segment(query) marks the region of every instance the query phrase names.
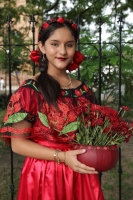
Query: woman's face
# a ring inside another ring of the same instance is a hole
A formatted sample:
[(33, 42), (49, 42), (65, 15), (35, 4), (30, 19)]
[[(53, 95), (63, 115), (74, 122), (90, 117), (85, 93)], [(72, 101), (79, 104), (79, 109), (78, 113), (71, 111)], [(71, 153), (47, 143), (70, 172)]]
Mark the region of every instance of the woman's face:
[(48, 70), (50, 69), (54, 70), (57, 69), (62, 70), (66, 70), (67, 65), (73, 61), (73, 57), (75, 52), (75, 39), (71, 32), (70, 31), (67, 27), (63, 27), (56, 30), (54, 32), (46, 41), (44, 45), (44, 47), (41, 42), (38, 44), (40, 49), (42, 52), (42, 53), (46, 54), (48, 61)]

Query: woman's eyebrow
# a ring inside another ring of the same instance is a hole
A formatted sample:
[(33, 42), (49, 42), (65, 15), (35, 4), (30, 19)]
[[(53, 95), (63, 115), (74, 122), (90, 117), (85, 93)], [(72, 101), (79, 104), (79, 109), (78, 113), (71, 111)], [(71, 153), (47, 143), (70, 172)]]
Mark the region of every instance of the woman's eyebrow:
[[(50, 40), (52, 41), (59, 42), (59, 40)], [(69, 41), (66, 42), (76, 42), (73, 40)]]

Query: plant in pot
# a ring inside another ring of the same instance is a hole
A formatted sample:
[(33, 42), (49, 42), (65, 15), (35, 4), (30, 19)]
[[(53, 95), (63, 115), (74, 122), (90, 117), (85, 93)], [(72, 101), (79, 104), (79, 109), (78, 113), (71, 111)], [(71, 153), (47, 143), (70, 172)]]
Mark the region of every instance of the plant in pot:
[(133, 131), (133, 123), (124, 121), (123, 118), (125, 111), (129, 110), (127, 106), (122, 106), (118, 111), (113, 109), (106, 106), (102, 106), (90, 103), (89, 105), (84, 105), (80, 106), (76, 112), (78, 112), (78, 116), (77, 120), (70, 123), (65, 126), (60, 133), (60, 135), (64, 134), (70, 137), (69, 132), (75, 131), (75, 138), (71, 138), (73, 145), (73, 149), (79, 149), (83, 148), (87, 151), (83, 154), (78, 155), (78, 160), (83, 163), (91, 167), (94, 167), (97, 171), (102, 172), (109, 170), (115, 166), (118, 160), (118, 148), (122, 142), (128, 142)]

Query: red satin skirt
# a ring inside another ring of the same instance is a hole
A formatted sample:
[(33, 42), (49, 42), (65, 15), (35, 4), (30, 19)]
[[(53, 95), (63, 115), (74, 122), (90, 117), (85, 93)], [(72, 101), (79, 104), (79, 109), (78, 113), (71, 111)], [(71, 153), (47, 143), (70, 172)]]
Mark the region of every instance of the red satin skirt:
[[(99, 176), (96, 174), (92, 175), (82, 174), (75, 172), (69, 167), (64, 165), (62, 162), (59, 166), (56, 162), (52, 161), (41, 160), (27, 157), (24, 163), (24, 164), (21, 175), (19, 187), (17, 200), (104, 200), (99, 180)], [(37, 142), (48, 147), (55, 148), (65, 151), (71, 149), (71, 147), (67, 145), (52, 144), (47, 142), (41, 141), (35, 141)]]

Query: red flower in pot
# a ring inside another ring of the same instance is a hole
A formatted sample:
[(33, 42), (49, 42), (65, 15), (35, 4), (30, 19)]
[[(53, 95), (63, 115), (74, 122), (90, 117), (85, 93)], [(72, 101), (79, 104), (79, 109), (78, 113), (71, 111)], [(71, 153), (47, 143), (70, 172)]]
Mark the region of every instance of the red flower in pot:
[(124, 112), (130, 110), (125, 106), (121, 107), (119, 111), (113, 109), (106, 106), (101, 106), (94, 104), (89, 103), (89, 106), (85, 104), (86, 105), (79, 106), (79, 110), (74, 111), (79, 113), (77, 121), (71, 122), (64, 127), (60, 134), (64, 134), (69, 136), (69, 132), (76, 131), (75, 138), (71, 140), (74, 149), (79, 149), (83, 148), (87, 150), (84, 154), (78, 155), (78, 160), (83, 163), (91, 167), (94, 167), (97, 171), (102, 172), (109, 170), (115, 166), (118, 160), (118, 146), (120, 146), (122, 142), (128, 142), (130, 138), (131, 134), (133, 134), (133, 128), (132, 123), (127, 122), (122, 119)]

